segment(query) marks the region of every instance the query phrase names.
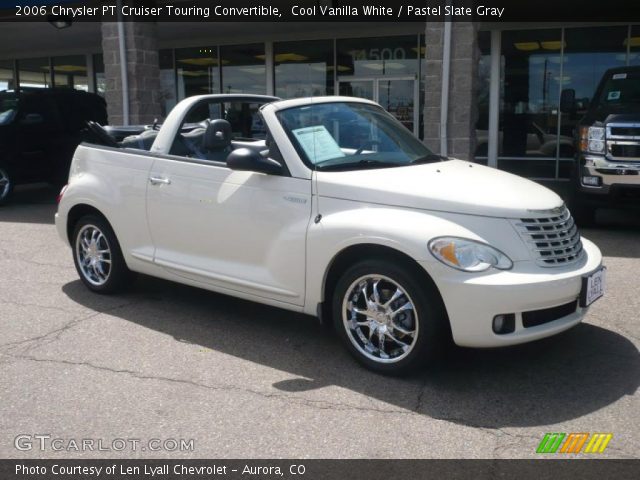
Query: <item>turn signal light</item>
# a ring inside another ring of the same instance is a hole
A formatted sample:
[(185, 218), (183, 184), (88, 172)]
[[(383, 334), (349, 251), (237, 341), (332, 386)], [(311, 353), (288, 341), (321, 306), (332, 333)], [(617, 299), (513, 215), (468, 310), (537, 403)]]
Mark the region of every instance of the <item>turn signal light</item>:
[(56, 199), (56, 203), (59, 204), (65, 193), (67, 188), (68, 188), (68, 184), (67, 184), (63, 186), (59, 194), (57, 195)]

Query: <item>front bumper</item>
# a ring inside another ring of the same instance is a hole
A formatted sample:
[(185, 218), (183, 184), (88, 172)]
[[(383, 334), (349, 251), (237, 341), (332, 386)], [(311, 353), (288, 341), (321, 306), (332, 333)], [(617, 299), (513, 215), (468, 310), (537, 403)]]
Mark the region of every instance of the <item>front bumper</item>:
[[(640, 198), (640, 162), (625, 162), (607, 159), (606, 157), (595, 155), (581, 155), (579, 159), (577, 175), (577, 187), (580, 192), (587, 195), (595, 200), (599, 198), (603, 201), (614, 201), (619, 198), (624, 197), (626, 193), (633, 193), (637, 192)], [(582, 181), (585, 176), (600, 178), (598, 186), (587, 185)], [(605, 200), (605, 196), (610, 198)]]
[[(531, 262), (515, 262), (513, 269), (508, 271), (493, 270), (481, 275), (457, 271), (436, 262), (421, 262), (422, 266), (430, 273), (440, 291), (448, 313), (454, 341), (457, 345), (468, 347), (496, 347), (513, 345), (532, 341), (553, 335), (568, 329), (580, 322), (588, 309), (577, 307), (573, 313), (541, 325), (524, 328), (521, 313), (564, 305), (577, 300), (581, 292), (582, 278), (598, 269), (602, 262), (602, 256), (597, 246), (583, 237), (584, 256), (576, 263), (565, 267), (542, 268)], [(500, 335), (493, 332), (492, 321), (497, 314), (515, 313), (516, 327), (514, 332)]]

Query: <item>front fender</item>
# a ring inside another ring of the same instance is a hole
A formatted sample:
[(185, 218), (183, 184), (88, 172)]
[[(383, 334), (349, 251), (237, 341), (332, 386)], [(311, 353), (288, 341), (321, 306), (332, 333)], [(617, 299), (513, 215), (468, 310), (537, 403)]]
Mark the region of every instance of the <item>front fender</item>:
[(305, 302), (305, 310), (310, 314), (315, 314), (315, 309), (318, 303), (323, 301), (326, 275), (334, 259), (345, 249), (355, 245), (373, 244), (390, 248), (409, 256), (418, 262), (431, 274), (429, 265), (437, 262), (428, 250), (428, 241), (439, 236), (458, 236), (490, 244), (504, 252), (514, 261), (529, 259), (530, 253), (507, 220), (499, 218), (477, 216), (366, 204), (343, 200), (321, 198), (320, 202), (322, 216), (320, 222), (311, 224), (308, 231), (307, 242), (307, 298)]

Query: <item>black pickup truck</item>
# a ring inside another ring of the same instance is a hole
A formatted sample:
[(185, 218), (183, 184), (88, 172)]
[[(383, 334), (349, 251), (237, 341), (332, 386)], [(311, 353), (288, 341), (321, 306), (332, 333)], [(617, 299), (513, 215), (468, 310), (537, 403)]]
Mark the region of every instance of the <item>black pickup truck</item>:
[[(586, 112), (579, 122), (576, 132), (576, 162), (574, 170), (574, 188), (570, 206), (575, 219), (584, 225), (593, 223), (596, 209), (600, 207), (629, 208), (640, 208), (640, 67), (621, 67), (608, 70), (604, 74)], [(571, 90), (563, 90), (561, 97), (561, 111), (566, 112), (575, 111), (575, 92)]]
[(21, 89), (17, 91), (0, 91), (0, 205), (7, 202), (15, 185), (23, 183), (48, 182), (55, 184), (64, 184), (68, 175), (69, 166), (76, 148), (85, 138), (87, 121), (93, 121), (102, 124), (107, 124), (107, 115), (106, 104), (103, 98), (95, 94), (71, 89)]

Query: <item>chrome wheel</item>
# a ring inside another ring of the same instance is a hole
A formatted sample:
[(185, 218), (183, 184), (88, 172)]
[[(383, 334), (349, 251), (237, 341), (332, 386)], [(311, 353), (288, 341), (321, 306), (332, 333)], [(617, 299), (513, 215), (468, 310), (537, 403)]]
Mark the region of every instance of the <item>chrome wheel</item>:
[(80, 270), (85, 279), (94, 286), (103, 286), (108, 280), (111, 272), (112, 258), (111, 249), (106, 237), (98, 227), (89, 224), (84, 226), (77, 234), (75, 249), (76, 259)]
[(0, 168), (0, 200), (5, 198), (9, 193), (11, 186), (11, 182), (10, 178), (8, 174), (4, 169)]
[(350, 341), (362, 355), (376, 362), (383, 363), (395, 363), (407, 357), (414, 347), (418, 336), (419, 326), (418, 316), (412, 300), (403, 287), (389, 277), (373, 274), (369, 274), (356, 279), (348, 288), (342, 304), (342, 317), (345, 329)]

